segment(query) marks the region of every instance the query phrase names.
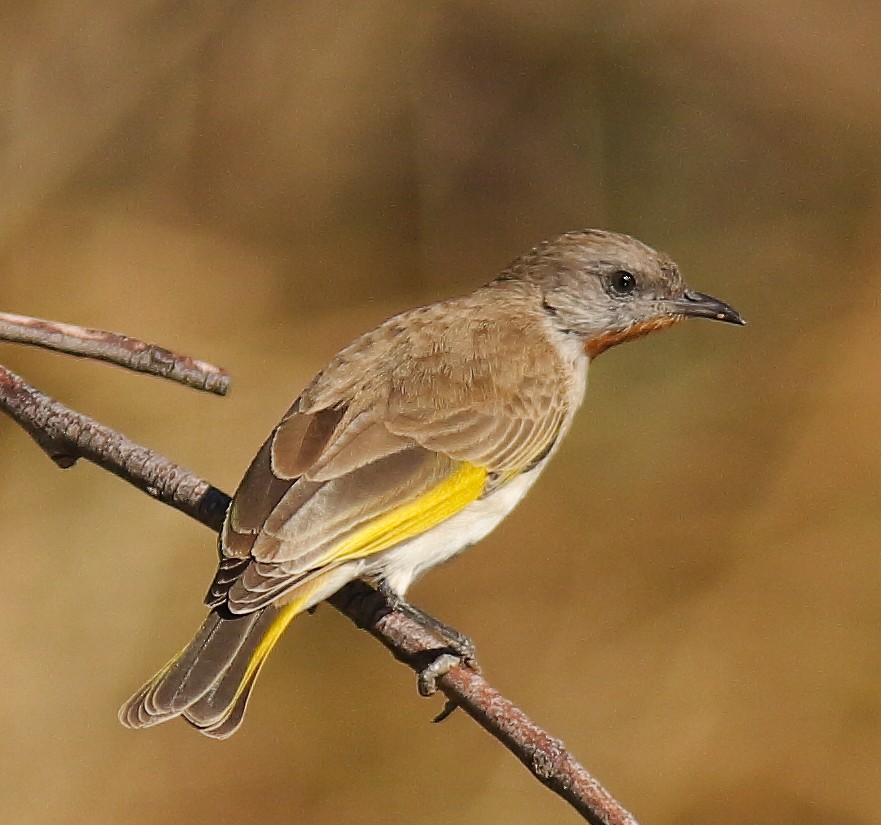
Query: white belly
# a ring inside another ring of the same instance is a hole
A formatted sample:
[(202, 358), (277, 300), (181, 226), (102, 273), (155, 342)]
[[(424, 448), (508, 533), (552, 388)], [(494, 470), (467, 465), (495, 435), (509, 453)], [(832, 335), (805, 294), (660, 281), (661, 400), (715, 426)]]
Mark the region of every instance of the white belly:
[(451, 558), (490, 533), (518, 503), (536, 480), (546, 463), (546, 459), (532, 470), (517, 477), (500, 489), (483, 499), (477, 500), (456, 514), (425, 533), (399, 545), (383, 553), (366, 566), (365, 575), (382, 577), (396, 594), (403, 596), (413, 581), (433, 567)]

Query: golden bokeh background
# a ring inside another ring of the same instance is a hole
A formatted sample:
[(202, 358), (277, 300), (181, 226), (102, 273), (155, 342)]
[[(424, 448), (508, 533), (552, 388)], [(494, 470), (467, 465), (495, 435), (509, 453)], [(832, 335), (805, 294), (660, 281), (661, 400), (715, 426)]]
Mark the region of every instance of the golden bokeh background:
[[(6, 345), (0, 359), (46, 391), (232, 490), (259, 443), (303, 385), (340, 346), (395, 311), (472, 289), (534, 243), (569, 229), (596, 225), (629, 232), (675, 256), (693, 286), (731, 301), (751, 322), (745, 329), (695, 322), (611, 352), (594, 365), (587, 402), (564, 449), (519, 511), (476, 549), (425, 579), (412, 592), (414, 601), (475, 637), (488, 678), (573, 750), (646, 825), (878, 824), (881, 805), (881, 438), (881, 244), (881, 7), (877, 3), (522, 0), (398, 4), (378, 2), (32, 0), (0, 6), (0, 309), (125, 332), (227, 366), (234, 376), (233, 394), (222, 400), (110, 367)], [(0, 419), (4, 693), (0, 716), (0, 808), (7, 823), (438, 823), (576, 822), (578, 817), (529, 777), (510, 755), (460, 713), (438, 727), (427, 723), (441, 702), (418, 699), (413, 676), (331, 609), (296, 622), (267, 666), (241, 733), (219, 744), (178, 723), (139, 733), (120, 728), (115, 709), (195, 630), (215, 560), (210, 532), (89, 465), (61, 473), (7, 418)]]

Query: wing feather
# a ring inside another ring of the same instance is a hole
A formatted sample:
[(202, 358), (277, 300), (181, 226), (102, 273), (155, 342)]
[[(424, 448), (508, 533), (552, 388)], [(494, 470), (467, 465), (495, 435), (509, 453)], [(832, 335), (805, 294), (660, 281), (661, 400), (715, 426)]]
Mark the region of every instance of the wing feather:
[(376, 421), (373, 411), (361, 413), (351, 426), (353, 430), (359, 418), (365, 420), (354, 434), (348, 430), (332, 443), (309, 468), (306, 474), (309, 479), (320, 482), (340, 477), (372, 463), (415, 446), (415, 441), (391, 433), (382, 422)]
[[(231, 586), (228, 592), (228, 605), (232, 612), (248, 612), (268, 604), (321, 572), (383, 551), (436, 525), (478, 498), (485, 488), (487, 473), (485, 469), (457, 463), (447, 457), (418, 448), (409, 448), (328, 483), (285, 524), (285, 538), (280, 540), (286, 555), (269, 561), (255, 560)], [(259, 559), (259, 539), (255, 546), (255, 559)]]
[[(297, 494), (298, 484), (294, 484), (270, 516), (255, 543), (252, 554), (258, 561), (295, 562), (304, 570), (312, 568), (316, 548), (343, 535), (365, 522), (387, 511), (408, 498), (417, 497), (437, 484), (452, 471), (455, 462), (444, 456), (416, 447), (390, 455), (323, 483), (304, 502)], [(282, 552), (265, 552), (264, 546), (283, 548)]]
[[(255, 458), (234, 499), (221, 537), (221, 556), (237, 563), (222, 564), (208, 597), (216, 604), (225, 597), (232, 611), (246, 612), (281, 598), (320, 573), (379, 552), (443, 520), (488, 490), (495, 490), (519, 472), (531, 468), (552, 449), (570, 418), (575, 396), (572, 371), (550, 344), (519, 351), (516, 344), (528, 325), (537, 323), (533, 315), (502, 325), (479, 316), (475, 307), (459, 308), (457, 326), (449, 324), (449, 308), (439, 304), (389, 321), (341, 352), (295, 403)], [(500, 370), (493, 352), (510, 351), (512, 363)]]

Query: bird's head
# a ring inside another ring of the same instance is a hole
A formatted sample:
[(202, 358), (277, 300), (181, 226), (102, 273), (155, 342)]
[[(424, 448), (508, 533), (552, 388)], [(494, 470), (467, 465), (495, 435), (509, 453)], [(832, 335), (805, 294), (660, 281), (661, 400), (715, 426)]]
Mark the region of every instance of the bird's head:
[(738, 324), (745, 323), (737, 311), (720, 300), (688, 288), (672, 259), (629, 236), (598, 230), (566, 233), (554, 240), (542, 244), (512, 263), (499, 279), (528, 281), (541, 290), (544, 307), (559, 328), (582, 339), (585, 353), (592, 358), (612, 346), (673, 324), (687, 317), (702, 317)]

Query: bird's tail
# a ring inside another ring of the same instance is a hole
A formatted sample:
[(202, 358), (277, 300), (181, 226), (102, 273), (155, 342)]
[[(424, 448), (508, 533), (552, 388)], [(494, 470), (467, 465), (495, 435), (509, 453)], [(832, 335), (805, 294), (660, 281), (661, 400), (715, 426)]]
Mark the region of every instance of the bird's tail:
[(267, 657), (292, 619), (329, 596), (355, 575), (343, 565), (322, 571), (301, 581), (286, 597), (283, 605), (271, 604), (244, 615), (231, 615), (223, 607), (212, 610), (190, 643), (121, 707), (118, 717), (125, 727), (144, 728), (181, 716), (204, 734), (219, 739), (228, 738), (241, 724), (251, 690)]
[(194, 638), (186, 647), (123, 705), (118, 716), (123, 725), (133, 728), (148, 727), (181, 716), (209, 737), (222, 738), (230, 736), (241, 723), (250, 692), (262, 666), (286, 626), (304, 608), (298, 600), (279, 608), (271, 605), (249, 614), (238, 616), (222, 615), (216, 610), (209, 614)]

